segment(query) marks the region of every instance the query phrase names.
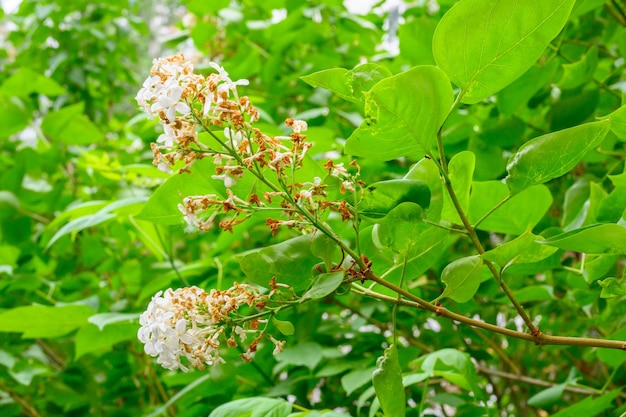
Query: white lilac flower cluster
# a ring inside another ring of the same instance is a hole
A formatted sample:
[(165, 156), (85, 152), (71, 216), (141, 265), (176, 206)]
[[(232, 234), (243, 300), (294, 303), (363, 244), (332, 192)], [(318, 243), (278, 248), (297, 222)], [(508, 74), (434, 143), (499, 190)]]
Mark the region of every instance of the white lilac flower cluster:
[[(237, 347), (237, 339), (242, 343), (249, 334), (256, 334), (255, 339), (249, 346), (247, 351), (241, 355), (245, 362), (253, 357), (259, 342), (266, 332), (259, 330), (259, 324), (265, 320), (260, 319), (242, 320), (236, 313), (243, 304), (261, 310), (265, 307), (267, 297), (259, 294), (254, 287), (235, 283), (233, 287), (227, 290), (218, 290), (212, 289), (209, 293), (197, 287), (190, 287), (160, 291), (153, 297), (146, 311), (139, 316), (141, 326), (138, 332), (138, 339), (142, 342), (146, 353), (157, 358), (157, 362), (167, 369), (174, 370), (179, 369), (185, 372), (191, 367), (203, 369), (208, 365), (215, 365), (225, 362), (220, 355), (221, 339), (227, 339), (225, 333), (230, 332), (226, 346)], [(268, 336), (276, 346), (275, 353), (281, 352), (284, 343)]]
[(183, 53), (171, 57), (154, 59), (150, 77), (146, 79), (136, 97), (139, 106), (151, 117), (158, 117), (164, 131), (152, 146), (155, 165), (164, 172), (171, 172), (170, 167), (183, 160), (184, 165), (178, 172), (186, 172), (197, 158), (207, 153), (212, 153), (208, 147), (197, 140), (197, 133), (202, 124), (220, 126), (225, 122), (241, 127), (246, 118), (250, 121), (258, 120), (258, 112), (251, 106), (247, 97), (238, 97), (237, 86), (249, 84), (247, 80), (233, 81), (221, 66), (213, 62), (208, 65), (217, 72), (205, 76), (194, 73), (193, 63), (185, 59)]
[[(214, 179), (222, 180), (228, 197), (222, 198), (215, 194), (188, 196), (181, 196), (183, 200), (178, 206), (189, 231), (201, 230), (206, 231), (218, 224), (223, 231), (232, 231), (233, 227), (249, 218), (256, 212), (274, 210), (287, 219), (267, 219), (266, 223), (275, 234), (280, 226), (294, 227), (302, 231), (312, 231), (311, 216), (318, 218), (326, 210), (341, 212), (342, 219), (347, 220), (353, 217), (345, 200), (328, 201), (325, 188), (329, 185), (319, 178), (301, 183), (295, 180), (295, 171), (301, 167), (312, 144), (306, 141), (307, 122), (287, 118), (285, 125), (292, 130), (288, 136), (270, 136), (252, 125), (259, 119), (259, 114), (247, 97), (238, 95), (237, 87), (249, 84), (247, 80), (233, 81), (222, 67), (215, 63), (208, 64), (215, 71), (205, 76), (194, 73), (194, 67), (181, 53), (174, 56), (155, 60), (150, 75), (144, 83), (136, 98), (141, 108), (153, 117), (157, 117), (163, 126), (164, 132), (152, 145), (154, 164), (164, 171), (168, 171), (178, 163), (178, 173), (188, 172), (190, 167), (197, 159), (211, 156), (215, 165)], [(333, 184), (339, 179), (341, 193), (352, 192), (360, 185), (356, 175), (352, 175), (341, 165), (329, 161), (325, 166)], [(245, 196), (237, 196), (231, 190), (247, 172), (265, 183), (265, 191), (258, 195), (253, 192)], [(198, 139), (200, 130), (212, 137), (214, 145), (209, 146)]]

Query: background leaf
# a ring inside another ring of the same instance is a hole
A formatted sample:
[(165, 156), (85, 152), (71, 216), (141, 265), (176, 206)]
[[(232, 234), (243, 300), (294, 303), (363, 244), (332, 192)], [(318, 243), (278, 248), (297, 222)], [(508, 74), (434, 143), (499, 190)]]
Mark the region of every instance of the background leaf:
[(608, 131), (610, 124), (608, 120), (585, 124), (538, 137), (524, 144), (510, 159), (507, 167), (508, 175), (505, 181), (513, 195), (530, 186), (543, 183), (563, 175), (573, 168), (587, 153), (601, 143)]
[(427, 185), (420, 180), (403, 179), (399, 180), (391, 180), (374, 183), (366, 187), (363, 191), (362, 198), (359, 202), (357, 207), (360, 215), (364, 217), (378, 220), (383, 218), (391, 211), (399, 205), (406, 202), (414, 203), (424, 209), (428, 208), (430, 203), (430, 191)]
[(358, 64), (354, 69), (348, 70), (341, 68), (334, 68), (317, 72), (300, 78), (308, 84), (314, 87), (319, 87), (327, 89), (345, 100), (357, 102), (362, 102), (364, 98), (362, 93), (368, 91), (379, 81), (380, 81), (393, 75), (385, 66), (373, 63)]
[(301, 297), (301, 302), (310, 299), (320, 299), (325, 297), (335, 291), (340, 286), (343, 281), (344, 275), (344, 271), (337, 271), (339, 272), (324, 273), (320, 274), (315, 277), (311, 286)]
[(97, 326), (88, 324), (80, 328), (77, 333), (75, 339), (76, 346), (75, 357), (76, 361), (85, 354), (96, 352), (101, 352), (109, 349), (116, 344), (121, 342), (136, 339), (138, 327), (136, 324), (120, 323), (116, 323), (100, 329)]
[(52, 306), (27, 306), (17, 307), (0, 313), (0, 332), (13, 332), (22, 333), (22, 337), (27, 338), (51, 338), (65, 335), (78, 328), (87, 324), (87, 319), (95, 313), (92, 308), (82, 305)]
[(554, 236), (539, 242), (540, 243), (568, 250), (592, 254), (626, 254), (626, 228), (616, 224), (596, 224)]
[[(480, 230), (517, 235), (533, 230), (549, 209), (553, 202), (552, 195), (547, 187), (543, 185), (534, 185), (513, 196), (505, 203), (494, 211), (476, 227)], [(509, 191), (506, 185), (500, 181), (472, 182), (472, 193), (470, 197), (468, 217), (471, 223), (474, 224), (499, 203), (509, 196)]]
[(290, 239), (274, 245), (256, 249), (236, 255), (242, 270), (251, 281), (262, 286), (267, 286), (272, 277), (276, 277), (277, 282), (292, 286), (295, 291), (301, 291), (307, 288), (313, 279), (312, 274), (313, 267), (319, 262), (319, 258), (312, 256), (311, 247), (314, 237), (305, 235)]
[(395, 76), (380, 81), (366, 94), (365, 105), (366, 119), (346, 141), (345, 153), (384, 161), (404, 156), (421, 156), (429, 154), (435, 143), (437, 131), (443, 122), (449, 111), (453, 101), (452, 88), (446, 75), (436, 67), (428, 66), (418, 66)]
[(208, 417), (286, 417), (291, 411), (292, 407), (290, 403), (280, 399), (257, 397), (251, 397), (237, 400), (221, 405), (212, 412)]
[(181, 225), (184, 223), (183, 216), (178, 207), (184, 197), (192, 195), (202, 195), (215, 193), (214, 180), (210, 177), (213, 173), (213, 164), (209, 160), (205, 159), (196, 162), (191, 173), (176, 174), (167, 179), (152, 195), (136, 218), (152, 222), (163, 225), (173, 225), (177, 224)]
[(505, 0), (464, 0), (456, 5), (446, 13), (439, 23), (434, 33), (433, 44), (434, 57), (439, 67), (443, 69), (454, 83), (464, 91), (462, 103), (476, 103), (501, 90), (527, 71), (538, 59), (550, 42), (561, 30), (567, 21), (575, 0), (548, 0), (538, 3), (531, 0), (518, 1), (513, 4)]
[(616, 389), (596, 398), (588, 397), (581, 401), (562, 410), (557, 413), (553, 414), (553, 417), (560, 417), (579, 416), (583, 415), (591, 417), (596, 416), (611, 408), (613, 400), (618, 396), (621, 391), (620, 389)]
[(372, 374), (372, 380), (376, 395), (386, 416), (393, 417), (404, 417), (406, 405), (405, 393), (402, 381), (402, 371), (399, 363), (397, 350), (395, 345), (391, 345), (377, 361), (377, 365)]
[(479, 287), (482, 280), (482, 259), (476, 255), (459, 259), (447, 265), (444, 269), (441, 275), (441, 280), (447, 286), (439, 298), (449, 298), (459, 303), (464, 303), (472, 299)]
[(41, 127), (44, 133), (57, 140), (72, 145), (90, 145), (99, 143), (106, 139), (104, 135), (96, 125), (83, 115), (84, 104), (81, 103), (65, 107), (60, 110), (47, 114), (43, 119)]

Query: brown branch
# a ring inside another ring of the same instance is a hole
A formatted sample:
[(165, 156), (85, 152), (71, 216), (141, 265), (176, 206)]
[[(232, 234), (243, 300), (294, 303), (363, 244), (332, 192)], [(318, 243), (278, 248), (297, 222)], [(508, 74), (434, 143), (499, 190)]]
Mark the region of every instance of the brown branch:
[(41, 417), (37, 410), (32, 406), (30, 404), (27, 400), (22, 398), (2, 384), (0, 382), (0, 390), (7, 392), (10, 397), (23, 408), (26, 415), (30, 417)]
[(382, 279), (370, 271), (367, 276), (368, 279), (381, 285), (405, 297), (405, 299), (398, 299), (381, 294), (365, 289), (360, 291), (365, 295), (369, 296), (389, 302), (430, 311), (439, 316), (445, 317), (465, 324), (509, 337), (524, 340), (535, 343), (537, 345), (556, 345), (590, 347), (605, 348), (621, 350), (626, 350), (626, 341), (607, 340), (591, 338), (558, 336), (547, 335), (540, 332), (532, 334), (524, 333), (470, 318), (453, 312), (441, 306), (433, 304), (412, 294), (397, 286)]

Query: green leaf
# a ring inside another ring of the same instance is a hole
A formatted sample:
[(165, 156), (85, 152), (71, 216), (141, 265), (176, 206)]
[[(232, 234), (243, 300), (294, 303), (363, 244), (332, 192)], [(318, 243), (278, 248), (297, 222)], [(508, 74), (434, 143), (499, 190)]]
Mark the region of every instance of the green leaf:
[(412, 19), (408, 18), (406, 22), (400, 25), (398, 29), (398, 37), (400, 45), (401, 57), (415, 65), (435, 65), (432, 49), (432, 40), (436, 24), (436, 20), (425, 16), (419, 16)]
[(106, 222), (116, 217), (116, 215), (112, 213), (99, 213), (101, 212), (91, 215), (72, 220), (57, 231), (47, 244), (45, 248), (47, 250), (60, 238), (69, 234), (75, 236), (77, 232)]
[(441, 276), (441, 280), (445, 283), (446, 287), (444, 291), (438, 298), (439, 299), (447, 297), (459, 303), (464, 303), (472, 299), (479, 287), (482, 280), (482, 260), (480, 256), (476, 255), (459, 259), (447, 265), (444, 269)]
[(419, 66), (379, 82), (365, 95), (365, 112), (367, 117), (361, 125), (348, 139), (345, 146), (345, 154), (361, 156), (384, 161), (404, 156), (422, 156), (429, 153), (436, 141), (436, 134), (450, 110), (453, 99), (452, 88), (446, 75), (435, 66)]
[(508, 174), (506, 178), (506, 183), (513, 195), (530, 186), (543, 183), (563, 175), (569, 171), (591, 150), (600, 144), (606, 135), (610, 125), (608, 120), (585, 124), (541, 136), (526, 143), (510, 158), (507, 168)]
[(278, 320), (274, 315), (272, 318), (272, 324), (278, 329), (280, 333), (287, 336), (292, 335), (294, 334), (295, 330), (294, 326), (291, 322), (287, 321)]
[[(469, 204), (470, 192), (475, 165), (475, 155), (469, 151), (463, 151), (453, 156), (450, 161), (448, 168), (448, 175), (458, 201), (464, 213), (467, 213)], [(447, 190), (444, 193), (444, 203), (441, 215), (442, 219), (458, 224), (462, 223), (460, 218)]]
[(438, 166), (431, 158), (422, 158), (419, 162), (412, 166), (408, 173), (405, 175), (404, 179), (420, 180), (427, 186), (430, 191), (430, 203), (428, 208), (423, 207), (426, 214), (426, 219), (433, 221), (440, 221), (443, 204), (443, 188)]
[(568, 384), (564, 383), (562, 384), (554, 385), (539, 392), (528, 399), (528, 404), (534, 407), (538, 407), (545, 408), (557, 402), (561, 397)]
[(136, 218), (163, 225), (181, 225), (184, 223), (183, 216), (178, 208), (178, 204), (182, 204), (182, 198), (193, 195), (203, 195), (215, 193), (212, 176), (214, 172), (214, 167), (211, 161), (207, 159), (203, 159), (196, 162), (191, 173), (174, 174), (162, 184), (152, 195)]
[(434, 33), (433, 44), (434, 57), (439, 67), (443, 69), (454, 83), (462, 89), (462, 103), (476, 103), (492, 95), (505, 87), (523, 74), (537, 61), (551, 41), (561, 30), (567, 21), (575, 0), (549, 0), (538, 2), (531, 0), (518, 1), (512, 4), (509, 0), (465, 0), (458, 3), (447, 12), (439, 23)]
[[(525, 303), (539, 301), (552, 300), (556, 298), (554, 295), (554, 287), (547, 285), (530, 285), (512, 292), (517, 301), (521, 303)], [(500, 303), (510, 303), (510, 300), (504, 295), (496, 300), (496, 301)]]
[(3, 82), (1, 87), (2, 91), (9, 95), (21, 97), (27, 97), (31, 94), (35, 93), (50, 96), (54, 96), (63, 95), (67, 93), (64, 88), (55, 81), (28, 68), (21, 68)]
[(550, 83), (559, 67), (559, 61), (554, 59), (547, 62), (541, 62), (532, 67), (520, 77), (498, 93), (496, 104), (502, 114), (508, 116), (513, 114), (528, 103), (535, 94), (545, 86)]
[(413, 203), (423, 208), (428, 208), (430, 203), (430, 191), (427, 185), (419, 180), (400, 179), (398, 180), (391, 180), (374, 183), (366, 187), (363, 191), (363, 196), (358, 205), (359, 215), (368, 218), (376, 220), (384, 218), (392, 210), (402, 203), (408, 202)]
[(278, 399), (259, 397), (252, 397), (250, 398), (238, 399), (219, 406), (209, 414), (209, 417), (286, 417), (291, 413), (292, 405), (288, 402), (282, 399)]
[(486, 252), (481, 256), (485, 259), (496, 263), (502, 267), (512, 264), (521, 264), (538, 262), (552, 255), (559, 248), (543, 246), (535, 241), (544, 239), (540, 236), (535, 235), (528, 231), (520, 236), (493, 249)]
[(372, 239), (377, 249), (384, 253), (391, 253), (390, 266), (386, 267), (385, 263), (375, 256), (370, 259), (385, 271), (382, 278), (398, 283), (406, 260), (405, 276), (418, 277), (428, 270), (431, 266), (437, 263), (451, 242), (447, 238), (451, 235), (447, 230), (421, 222), (417, 213), (415, 215), (416, 221), (411, 221), (409, 204), (400, 206), (389, 215), (381, 225), (376, 225), (372, 231)]
[(84, 108), (83, 103), (78, 103), (47, 114), (42, 121), (42, 129), (44, 133), (52, 138), (63, 142), (69, 145), (90, 145), (97, 144), (104, 141), (105, 137), (98, 127), (83, 114)]
[(135, 324), (121, 323), (116, 323), (100, 329), (97, 326), (89, 324), (80, 328), (75, 337), (76, 348), (75, 355), (76, 360), (88, 353), (106, 351), (119, 342), (136, 339), (138, 326)]
[(338, 253), (338, 246), (334, 243), (332, 239), (324, 235), (316, 237), (312, 242), (311, 247), (311, 253), (318, 258), (322, 259), (325, 265), (326, 271), (330, 271), (332, 268), (334, 260), (334, 256)]
[[(599, 360), (612, 367), (616, 368), (622, 365), (626, 360), (626, 351), (613, 349), (599, 348), (597, 351), (597, 356)], [(626, 327), (622, 327), (606, 338), (609, 340), (626, 340)]]
[(19, 200), (15, 194), (9, 191), (0, 191), (0, 218), (7, 218), (12, 216), (20, 210), (20, 204)]
[(587, 83), (591, 81), (598, 64), (598, 49), (596, 45), (593, 45), (583, 57), (577, 62), (562, 65), (563, 69), (563, 74), (561, 80), (557, 83), (561, 89), (572, 89)]
[(375, 391), (381, 407), (387, 417), (405, 417), (406, 400), (404, 388), (402, 382), (402, 371), (399, 362), (396, 345), (392, 345), (384, 351), (384, 355), (378, 358), (376, 368), (372, 374), (372, 380)]
[(580, 252), (591, 254), (626, 254), (626, 228), (617, 224), (596, 224), (585, 227), (560, 234), (538, 242), (540, 243), (571, 251)]
[[(71, 220), (57, 231), (48, 242), (45, 247), (46, 250), (50, 248), (54, 243), (64, 236), (69, 235), (75, 236), (80, 231), (106, 222), (116, 217), (117, 216), (116, 211), (122, 208), (143, 203), (146, 199), (143, 197), (128, 197), (108, 204), (95, 213)], [(89, 207), (96, 207), (96, 205), (92, 206), (86, 206)]]
[(572, 17), (576, 17), (584, 14), (604, 5), (605, 0), (578, 0), (574, 9), (572, 13)]
[(585, 259), (583, 271), (583, 276), (587, 283), (592, 283), (601, 278), (604, 278), (616, 265), (619, 255), (609, 254), (611, 255), (587, 255)]
[[(168, 409), (171, 405), (176, 403), (179, 399), (199, 386), (212, 377), (212, 373), (206, 373), (203, 375), (198, 377), (196, 376), (194, 380), (181, 389), (172, 396), (163, 404), (158, 407), (151, 413), (145, 417), (157, 417), (161, 416), (166, 413)], [(248, 414), (243, 414), (247, 417), (250, 416), (249, 412)]]
[[(609, 195), (599, 201), (595, 217), (598, 222), (609, 223), (617, 222), (626, 208), (626, 186), (616, 186)], [(590, 202), (591, 204), (591, 197)]]
[(323, 273), (316, 276), (311, 286), (301, 297), (301, 302), (312, 299), (320, 299), (325, 297), (335, 291), (340, 286), (343, 281), (344, 275), (344, 271), (337, 271), (339, 272)]
[(372, 367), (371, 368), (361, 369), (354, 370), (342, 376), (340, 381), (342, 388), (346, 391), (346, 395), (350, 395), (357, 390), (372, 380), (372, 374), (376, 368)]
[(564, 94), (551, 108), (549, 112), (545, 115), (545, 119), (549, 121), (549, 127), (550, 131), (555, 131), (576, 126), (583, 123), (593, 116), (598, 106), (600, 95), (599, 88), (593, 87), (582, 90), (579, 93), (577, 89), (570, 90), (570, 95)]
[(19, 98), (9, 96), (0, 91), (0, 137), (7, 138), (12, 135), (19, 132), (27, 127), (32, 117), (31, 113), (22, 102)]
[(616, 389), (594, 399), (590, 396), (581, 401), (554, 414), (550, 417), (579, 417), (577, 416), (593, 417), (598, 415), (611, 408), (613, 400), (621, 393), (621, 389)]
[(597, 282), (602, 288), (600, 295), (601, 298), (613, 298), (618, 296), (622, 296), (626, 295), (626, 285), (614, 278), (607, 278)]
[(414, 257), (416, 254), (432, 248), (443, 240), (447, 234), (445, 230), (439, 229), (440, 233), (435, 232), (427, 234), (428, 240), (423, 239), (427, 230), (432, 230), (434, 227), (422, 221), (422, 210), (420, 206), (412, 203), (403, 203), (391, 211), (380, 224), (376, 226), (373, 232), (373, 237), (377, 239), (374, 243), (381, 248), (388, 248), (404, 257)]
[(22, 338), (51, 338), (65, 335), (78, 328), (86, 325), (89, 317), (94, 314), (93, 309), (84, 305), (72, 305), (53, 307), (52, 306), (27, 306), (17, 307), (0, 313), (0, 332), (12, 332), (23, 333)]
[(276, 282), (292, 286), (296, 292), (307, 289), (312, 281), (312, 269), (320, 261), (311, 253), (311, 247), (314, 236), (304, 235), (267, 247), (254, 249), (241, 254), (236, 255), (242, 270), (249, 280), (259, 285), (266, 286), (272, 277), (276, 277)]
[[(543, 185), (534, 185), (513, 196), (506, 202), (495, 210), (483, 221), (476, 227), (480, 230), (515, 235), (522, 234), (533, 229), (541, 220), (549, 209), (553, 201), (552, 195), (547, 187)], [(484, 182), (473, 182), (468, 215), (470, 223), (474, 224), (499, 203), (509, 196), (509, 191), (506, 185), (500, 181), (488, 181)]]
[(469, 354), (455, 349), (447, 348), (430, 353), (424, 356), (419, 359), (420, 367), (429, 377), (442, 377), (454, 384), (466, 390), (473, 392), (476, 397), (480, 399), (484, 398), (484, 393), (479, 389), (476, 371)]
[(93, 324), (97, 326), (100, 331), (101, 331), (108, 325), (121, 322), (133, 321), (137, 321), (139, 318), (139, 314), (133, 313), (100, 313), (89, 317), (88, 322)]
[(344, 413), (328, 410), (310, 410), (312, 411), (307, 411), (299, 413), (291, 414), (290, 417), (350, 417), (350, 414)]
[(380, 81), (393, 75), (386, 67), (373, 63), (358, 64), (353, 70), (348, 70), (341, 68), (334, 68), (317, 72), (300, 78), (310, 86), (324, 88), (329, 90), (338, 96), (346, 100), (356, 102), (364, 100), (362, 93), (368, 91), (379, 81)]
[(304, 366), (312, 370), (319, 364), (323, 357), (322, 348), (318, 343), (307, 341), (296, 345), (285, 348), (280, 355), (276, 356), (276, 360), (281, 363), (297, 366)]
[[(622, 141), (626, 141), (626, 105), (622, 105), (622, 106), (609, 115), (611, 122), (611, 131)], [(623, 185), (626, 185), (626, 181), (625, 180)]]
[(213, 15), (220, 11), (220, 10), (228, 7), (230, 2), (227, 0), (215, 0), (208, 2), (201, 0), (190, 0), (187, 5), (187, 7), (190, 12), (195, 14), (199, 17), (203, 17), (207, 15)]

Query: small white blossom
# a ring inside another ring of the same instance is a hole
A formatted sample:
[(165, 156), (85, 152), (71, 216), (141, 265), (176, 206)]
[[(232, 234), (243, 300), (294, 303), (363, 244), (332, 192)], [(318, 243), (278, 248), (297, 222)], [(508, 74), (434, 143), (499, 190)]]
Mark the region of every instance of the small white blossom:
[(238, 181), (234, 178), (227, 174), (221, 174), (219, 175), (212, 175), (212, 179), (220, 180), (224, 182), (225, 189), (226, 188), (230, 188), (236, 185)]
[(227, 139), (230, 140), (230, 144), (235, 148), (239, 146), (243, 141), (244, 140), (244, 136), (243, 132), (239, 131), (235, 131), (228, 127), (224, 129), (224, 134)]
[(432, 15), (438, 13), (440, 9), (440, 5), (439, 5), (437, 0), (428, 0), (426, 4), (428, 14)]
[(176, 136), (174, 131), (170, 125), (166, 124), (162, 127), (164, 127), (164, 133), (162, 134), (158, 137), (156, 142), (166, 147), (172, 147), (176, 141)]
[(306, 131), (308, 128), (307, 122), (302, 120), (294, 120), (293, 123), (292, 128), (295, 134), (296, 133), (300, 133)]

